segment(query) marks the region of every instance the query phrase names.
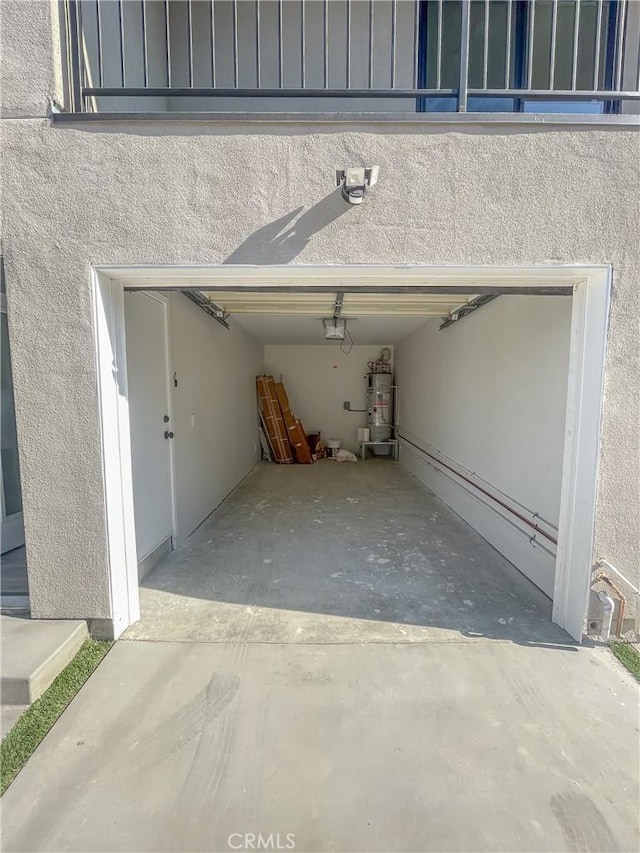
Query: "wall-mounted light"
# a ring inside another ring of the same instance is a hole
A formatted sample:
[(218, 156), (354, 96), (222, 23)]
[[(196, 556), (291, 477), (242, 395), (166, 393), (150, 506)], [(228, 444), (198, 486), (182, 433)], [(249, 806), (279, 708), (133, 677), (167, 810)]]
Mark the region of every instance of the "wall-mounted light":
[(336, 170), (336, 185), (342, 188), (342, 196), (349, 204), (361, 204), (364, 199), (365, 192), (378, 181), (379, 173), (379, 166), (371, 167), (352, 167), (342, 170)]

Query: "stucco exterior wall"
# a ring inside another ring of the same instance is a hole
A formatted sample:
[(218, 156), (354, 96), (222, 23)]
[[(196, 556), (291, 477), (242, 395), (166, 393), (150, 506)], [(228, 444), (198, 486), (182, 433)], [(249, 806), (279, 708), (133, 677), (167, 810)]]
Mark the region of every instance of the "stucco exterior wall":
[[(639, 447), (640, 396), (639, 204), (638, 133), (634, 128), (518, 125), (333, 124), (143, 123), (52, 126), (45, 114), (50, 85), (51, 21), (42, 11), (46, 4), (26, 4), (38, 10), (40, 29), (21, 54), (14, 45), (11, 14), (3, 23), (4, 61), (9, 80), (16, 80), (16, 67), (39, 67), (29, 99), (39, 111), (36, 117), (8, 101), (2, 126), (3, 171), (3, 234), (33, 613), (39, 616), (109, 617), (106, 539), (90, 285), (91, 265), (258, 263), (262, 264), (392, 263), (463, 264), (611, 263), (614, 271), (594, 552), (638, 580), (640, 571), (640, 462)], [(347, 207), (331, 187), (336, 168), (363, 163), (381, 165), (381, 180), (361, 207)], [(293, 225), (293, 233), (284, 241), (279, 236)]]

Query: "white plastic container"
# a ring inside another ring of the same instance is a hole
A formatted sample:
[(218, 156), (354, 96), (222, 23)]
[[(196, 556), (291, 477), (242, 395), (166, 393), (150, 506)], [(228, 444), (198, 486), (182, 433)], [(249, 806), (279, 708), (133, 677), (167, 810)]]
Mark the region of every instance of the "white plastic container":
[(341, 441), (333, 439), (326, 440), (326, 446), (329, 458), (335, 459), (339, 450), (341, 446)]

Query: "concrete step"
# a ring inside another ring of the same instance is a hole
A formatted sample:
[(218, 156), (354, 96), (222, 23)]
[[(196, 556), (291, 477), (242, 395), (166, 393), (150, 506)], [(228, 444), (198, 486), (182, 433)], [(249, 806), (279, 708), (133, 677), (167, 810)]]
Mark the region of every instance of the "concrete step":
[(88, 636), (87, 623), (82, 620), (40, 620), (1, 615), (0, 623), (2, 664), (0, 682), (0, 693), (3, 705), (29, 705), (42, 694), (60, 672), (72, 659)]

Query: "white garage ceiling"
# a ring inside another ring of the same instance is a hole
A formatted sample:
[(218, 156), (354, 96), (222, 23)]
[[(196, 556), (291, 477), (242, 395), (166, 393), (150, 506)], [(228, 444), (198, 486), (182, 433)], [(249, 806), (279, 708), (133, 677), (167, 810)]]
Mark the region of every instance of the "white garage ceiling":
[(373, 294), (359, 293), (251, 292), (206, 291), (200, 294), (219, 307), (258, 341), (265, 344), (309, 345), (316, 344), (337, 345), (335, 341), (325, 342), (322, 319), (331, 317), (337, 312), (344, 319), (355, 344), (396, 344), (430, 318), (441, 318), (468, 302), (473, 296), (455, 296), (443, 294)]
[[(320, 314), (315, 317), (300, 315), (265, 314), (255, 313), (239, 313), (230, 315), (230, 324), (237, 323), (259, 342), (268, 345), (272, 344), (287, 345), (324, 345), (338, 347), (338, 341), (324, 341), (324, 332)], [(351, 319), (351, 315), (345, 315), (347, 319), (347, 327), (352, 336), (354, 345), (381, 345), (397, 343), (424, 323), (428, 319), (424, 317), (392, 317), (370, 316)]]

